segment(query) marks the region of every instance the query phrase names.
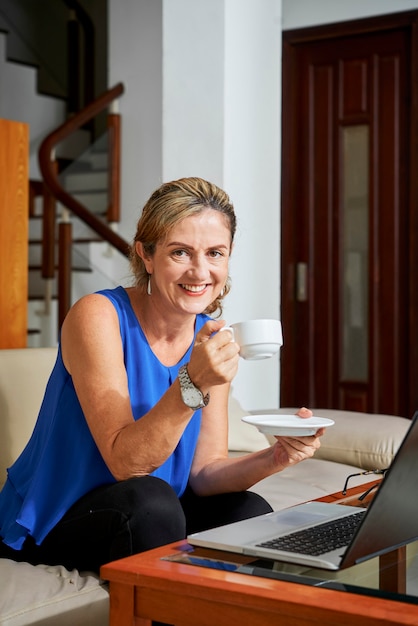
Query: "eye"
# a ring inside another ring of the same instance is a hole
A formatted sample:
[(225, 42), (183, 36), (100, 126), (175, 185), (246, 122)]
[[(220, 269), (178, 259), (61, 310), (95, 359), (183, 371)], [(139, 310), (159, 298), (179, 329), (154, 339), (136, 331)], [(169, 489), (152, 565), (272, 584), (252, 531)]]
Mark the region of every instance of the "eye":
[(185, 257), (189, 254), (187, 250), (183, 249), (177, 249), (172, 251), (172, 255), (175, 257), (179, 258), (183, 258)]
[(209, 251), (209, 256), (212, 258), (216, 258), (223, 257), (224, 255), (224, 253), (218, 250), (214, 249)]

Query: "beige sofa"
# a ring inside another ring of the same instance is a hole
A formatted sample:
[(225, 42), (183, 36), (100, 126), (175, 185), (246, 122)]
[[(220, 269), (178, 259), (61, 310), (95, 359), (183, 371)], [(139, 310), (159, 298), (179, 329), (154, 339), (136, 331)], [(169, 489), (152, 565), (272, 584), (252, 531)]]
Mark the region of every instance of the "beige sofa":
[[(259, 483), (253, 489), (263, 495), (277, 509), (341, 490), (347, 475), (363, 468), (370, 469), (387, 467), (406, 431), (410, 421), (402, 418), (320, 410), (317, 415), (331, 416), (337, 423), (326, 431), (321, 449), (315, 457)], [(0, 626), (42, 625), (67, 626), (103, 626), (108, 623), (108, 592), (106, 584), (90, 573), (74, 571), (70, 572), (62, 567), (37, 566), (0, 559)], [(29, 349), (0, 350), (0, 486), (5, 479), (6, 469), (20, 453), (32, 431), (47, 379), (55, 361), (56, 353), (55, 348), (33, 348)], [(229, 444), (231, 456), (269, 446), (269, 440), (252, 426), (242, 423), (240, 418), (246, 414), (232, 394), (230, 404), (230, 419)], [(370, 480), (368, 476), (355, 479), (364, 482)], [(281, 409), (282, 413), (288, 413), (294, 409)]]
[[(16, 563), (7, 559), (0, 559), (0, 626), (24, 626), (28, 625), (51, 626), (102, 626), (108, 624), (108, 590), (105, 583), (92, 574), (69, 571), (62, 567), (51, 567), (44, 565), (33, 566), (27, 563)], [(6, 469), (21, 452), (32, 431), (42, 399), (46, 383), (56, 358), (56, 348), (35, 348), (31, 349), (0, 350), (0, 485), (5, 481)]]

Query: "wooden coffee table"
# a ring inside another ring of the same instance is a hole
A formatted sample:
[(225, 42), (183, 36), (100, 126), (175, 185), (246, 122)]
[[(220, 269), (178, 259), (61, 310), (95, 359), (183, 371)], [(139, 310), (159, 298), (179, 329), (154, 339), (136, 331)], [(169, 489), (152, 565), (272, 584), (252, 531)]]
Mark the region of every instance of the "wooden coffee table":
[[(247, 624), (254, 626), (305, 626), (309, 625), (334, 626), (338, 625), (351, 626), (393, 626), (418, 624), (418, 605), (378, 596), (317, 587), (300, 583), (248, 575), (231, 571), (214, 569), (187, 564), (170, 559), (189, 552), (190, 548), (186, 541), (178, 542), (108, 564), (102, 567), (101, 576), (110, 581), (110, 626), (151, 626), (152, 620), (180, 626), (241, 626)], [(385, 556), (385, 570), (392, 574), (381, 579), (381, 585), (404, 592), (405, 567), (399, 564), (404, 562), (405, 548)], [(240, 564), (246, 564), (254, 558), (198, 548), (192, 553), (204, 558), (215, 558)], [(350, 490), (349, 496), (343, 499), (341, 494), (334, 494), (320, 500), (338, 500), (345, 504), (349, 504), (354, 495), (365, 490), (365, 485)]]

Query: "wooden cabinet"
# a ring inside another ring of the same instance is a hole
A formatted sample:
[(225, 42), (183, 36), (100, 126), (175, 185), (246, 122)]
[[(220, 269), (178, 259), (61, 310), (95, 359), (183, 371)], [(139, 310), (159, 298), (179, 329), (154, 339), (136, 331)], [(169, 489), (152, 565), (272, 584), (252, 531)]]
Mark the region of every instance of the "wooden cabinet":
[(27, 310), (28, 288), (28, 221), (29, 149), (29, 129), (27, 124), (8, 120), (0, 119), (0, 349), (27, 347)]

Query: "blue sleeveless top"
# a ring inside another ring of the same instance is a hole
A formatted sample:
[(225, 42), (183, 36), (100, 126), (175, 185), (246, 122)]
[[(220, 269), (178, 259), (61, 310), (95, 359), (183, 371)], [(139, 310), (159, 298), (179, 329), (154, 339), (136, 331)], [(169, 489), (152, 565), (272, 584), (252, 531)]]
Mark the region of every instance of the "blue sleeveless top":
[[(64, 366), (59, 346), (56, 362), (47, 385), (44, 397), (33, 433), (27, 445), (17, 460), (8, 470), (7, 480), (0, 494), (0, 536), (6, 544), (15, 549), (21, 549), (27, 536), (32, 536), (39, 545), (49, 532), (76, 501), (91, 490), (101, 485), (116, 481), (104, 462), (90, 432), (74, 389), (72, 379)], [(112, 301), (118, 314), (132, 410), (135, 420), (139, 419), (153, 407), (177, 377), (179, 367), (189, 360), (192, 346), (175, 366), (167, 367), (162, 364), (151, 350), (130, 303), (128, 295), (123, 287), (98, 292)], [(201, 409), (193, 414), (173, 454), (152, 474), (164, 480), (172, 486), (178, 496), (182, 495), (186, 487), (200, 429)], [(210, 317), (202, 314), (196, 317), (195, 335)]]

